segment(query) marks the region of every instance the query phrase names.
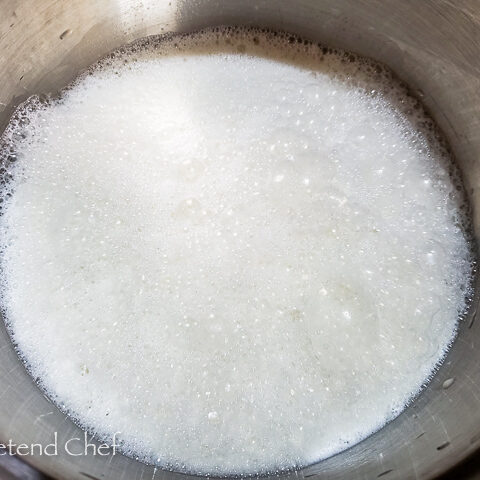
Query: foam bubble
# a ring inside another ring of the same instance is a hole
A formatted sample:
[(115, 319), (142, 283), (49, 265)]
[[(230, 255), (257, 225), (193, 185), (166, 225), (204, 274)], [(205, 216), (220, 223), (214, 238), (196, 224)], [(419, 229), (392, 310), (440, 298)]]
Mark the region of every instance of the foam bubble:
[(420, 104), (385, 66), (282, 33), (224, 27), (189, 35), (144, 39), (107, 56), (56, 98), (33, 97), (16, 112), (2, 139), (2, 216), (0, 220), (3, 304), (9, 329), (20, 354), (51, 399), (80, 424), (104, 440), (119, 432), (125, 454), (178, 471), (220, 475), (271, 472), (306, 465), (331, 455), (363, 439), (398, 414), (432, 374), (451, 343), (471, 289), (471, 258), (468, 240), (468, 208), (447, 148)]

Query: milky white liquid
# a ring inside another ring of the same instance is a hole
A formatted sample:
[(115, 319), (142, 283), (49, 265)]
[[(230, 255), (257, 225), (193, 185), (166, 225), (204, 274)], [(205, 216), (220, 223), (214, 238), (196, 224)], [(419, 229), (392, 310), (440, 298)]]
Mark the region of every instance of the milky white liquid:
[(470, 272), (469, 248), (461, 223), (461, 197), (448, 171), (450, 159), (433, 134), (431, 123), (391, 74), (372, 63), (277, 36), (241, 31), (203, 34), (138, 45), (103, 62), (64, 93), (61, 100), (45, 105), (34, 99), (19, 112), (4, 136), (18, 159), (8, 167), (12, 178), (3, 188), (4, 209), (0, 222), (3, 299), (9, 329), (22, 357), (51, 398), (82, 425), (106, 441), (119, 431), (124, 452), (167, 468), (205, 474), (269, 472), (312, 463), (356, 443), (397, 415), (433, 372), (454, 337), (458, 317), (464, 310)]

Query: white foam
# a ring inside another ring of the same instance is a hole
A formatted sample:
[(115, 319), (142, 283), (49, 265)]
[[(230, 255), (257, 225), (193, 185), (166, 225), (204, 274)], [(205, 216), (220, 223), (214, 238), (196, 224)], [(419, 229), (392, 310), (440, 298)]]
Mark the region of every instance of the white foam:
[[(17, 157), (3, 192), (4, 212), (0, 222), (3, 274), (3, 302), (12, 336), (31, 371), (57, 404), (102, 439), (120, 431), (126, 453), (171, 469), (206, 474), (269, 472), (314, 462), (354, 444), (398, 414), (432, 373), (454, 337), (458, 317), (463, 310), (470, 277), (470, 257), (460, 209), (462, 199), (448, 173), (449, 156), (433, 136), (431, 123), (397, 81), (376, 64), (276, 36), (216, 31), (163, 43), (147, 42), (103, 62), (69, 89), (60, 100), (43, 106), (35, 99), (21, 110), (4, 136)], [(258, 55), (235, 55), (237, 49)], [(217, 54), (202, 54), (217, 47)]]

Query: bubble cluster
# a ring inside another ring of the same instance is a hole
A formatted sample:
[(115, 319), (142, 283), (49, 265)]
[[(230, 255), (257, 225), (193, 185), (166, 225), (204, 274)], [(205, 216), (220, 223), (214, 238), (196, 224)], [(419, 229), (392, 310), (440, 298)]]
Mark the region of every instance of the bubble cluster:
[(419, 103), (385, 67), (347, 52), (324, 47), (287, 34), (249, 29), (221, 27), (189, 35), (147, 38), (118, 50), (95, 65), (55, 98), (32, 97), (16, 112), (2, 138), (2, 177), (0, 231), (2, 304), (12, 337), (29, 370), (54, 402), (83, 427), (107, 442), (118, 431), (124, 452), (143, 461), (179, 471), (219, 475), (266, 473), (304, 466), (331, 455), (363, 439), (398, 414), (427, 381), (451, 344), (471, 290), (472, 259), (468, 239), (468, 213), (459, 178), (443, 140)]

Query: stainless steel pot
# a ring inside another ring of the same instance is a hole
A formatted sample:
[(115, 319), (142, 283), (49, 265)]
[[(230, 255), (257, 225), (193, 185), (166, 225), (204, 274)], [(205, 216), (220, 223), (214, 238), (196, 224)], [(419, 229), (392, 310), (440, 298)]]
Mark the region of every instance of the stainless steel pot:
[[(475, 233), (480, 234), (480, 64), (480, 3), (475, 0), (131, 0), (0, 0), (0, 130), (4, 127), (15, 106), (31, 94), (55, 91), (69, 82), (83, 69), (112, 49), (142, 36), (170, 32), (186, 32), (212, 25), (235, 24), (262, 26), (294, 32), (306, 38), (357, 52), (384, 62), (411, 86), (415, 94), (421, 98), (447, 136), (463, 172), (465, 185), (472, 204)], [(320, 463), (284, 477), (313, 477), (325, 479), (430, 479), (445, 471), (480, 447), (480, 322), (476, 322), (474, 309), (462, 326), (458, 338), (444, 365), (420, 397), (400, 416), (380, 431), (351, 449)], [(82, 432), (43, 396), (18, 360), (2, 324), (0, 334), (0, 442), (12, 439), (16, 443), (45, 443), (53, 440), (53, 432), (58, 432), (58, 444), (64, 444), (69, 438), (82, 437)], [(70, 456), (59, 449), (58, 456), (39, 455), (26, 458), (30, 463), (57, 479), (185, 479), (189, 476), (162, 471), (122, 456)]]

